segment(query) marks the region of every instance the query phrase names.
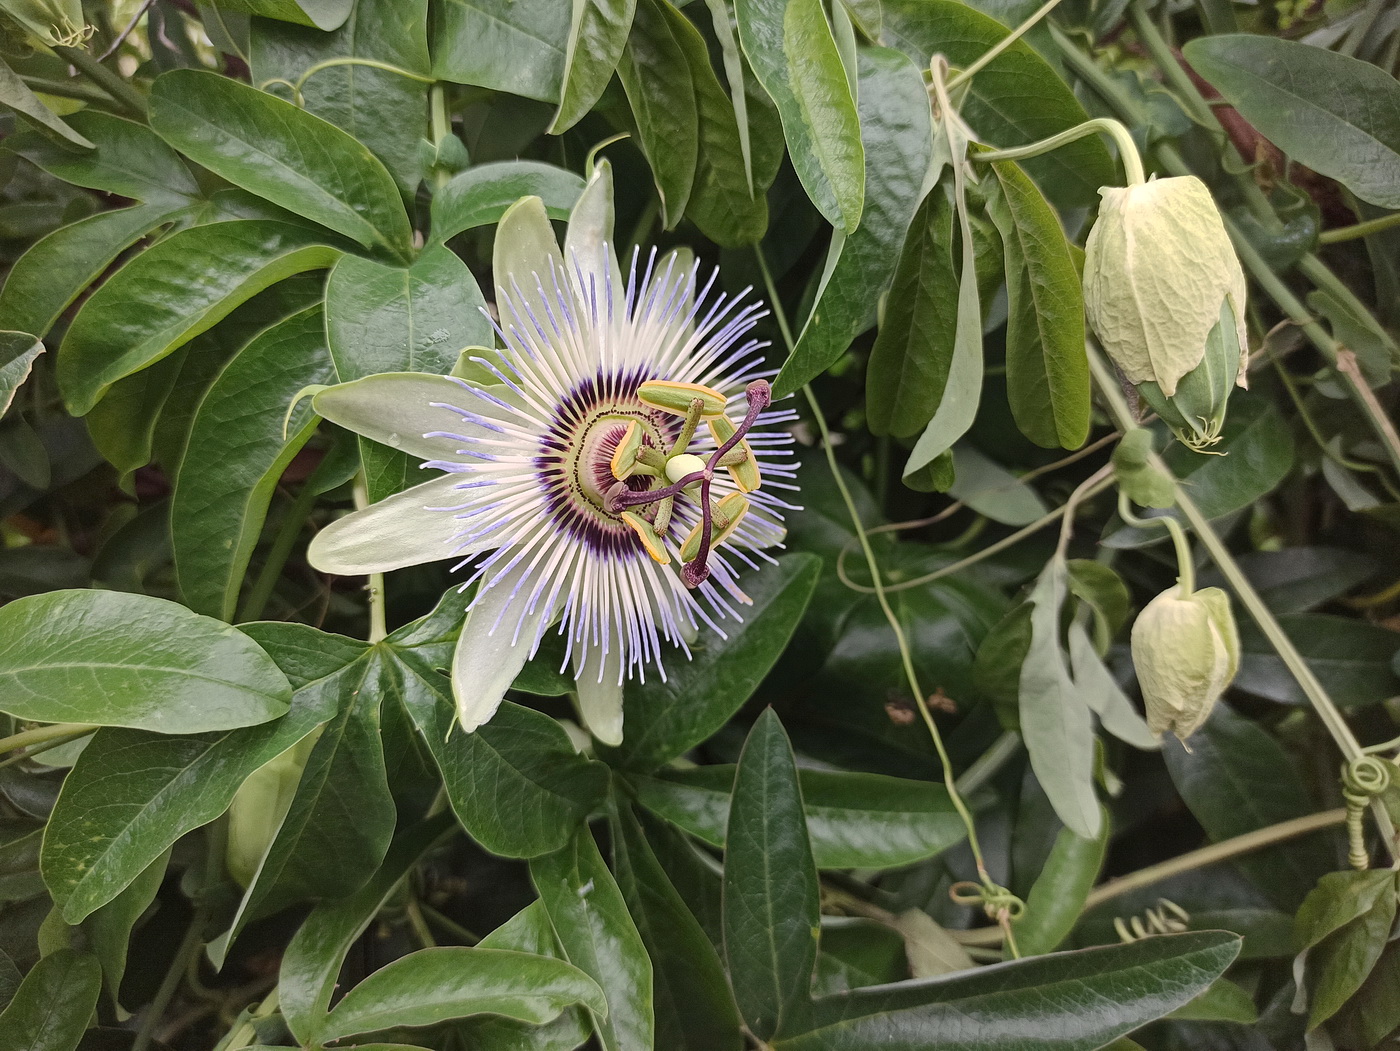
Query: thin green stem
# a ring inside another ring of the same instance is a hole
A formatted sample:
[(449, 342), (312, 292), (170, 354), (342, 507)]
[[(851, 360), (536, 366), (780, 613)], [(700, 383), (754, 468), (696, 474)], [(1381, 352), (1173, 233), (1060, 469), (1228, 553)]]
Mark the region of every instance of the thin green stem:
[(33, 746), (52, 742), (65, 743), (96, 731), (99, 727), (95, 725), (72, 723), (61, 723), (32, 728), (0, 739), (0, 753), (16, 750), (28, 749)]
[(970, 158), (981, 163), (1005, 160), (1017, 160), (1041, 155), (1069, 143), (1096, 133), (1106, 133), (1117, 145), (1124, 167), (1128, 185), (1138, 185), (1145, 182), (1145, 174), (1141, 157), (1130, 132), (1124, 124), (1112, 118), (1093, 118), (1072, 128), (1033, 143), (1013, 148), (974, 152)]
[(435, 78), (410, 71), (383, 61), (367, 58), (351, 56), (343, 56), (318, 62), (307, 68), (292, 85), (295, 91), (297, 104), (302, 105), (302, 90), (305, 84), (312, 75), (325, 69), (342, 66), (361, 66), (380, 70), (422, 83), (435, 84)]
[(1129, 525), (1142, 529), (1146, 529), (1158, 526), (1165, 526), (1170, 534), (1174, 545), (1178, 566), (1178, 583), (1183, 596), (1190, 596), (1195, 590), (1194, 565), (1189, 543), (1182, 527), (1174, 517), (1167, 515), (1151, 518), (1143, 518), (1134, 513), (1127, 493), (1120, 491), (1118, 506), (1119, 516)]
[[(934, 581), (953, 574), (994, 555), (1016, 544), (1044, 528), (1060, 520), (1065, 513), (1068, 505), (1062, 505), (1019, 530), (987, 546), (960, 560), (921, 576), (885, 586), (883, 590), (887, 594), (923, 586)], [(875, 589), (851, 580), (845, 574), (843, 565), (838, 559), (838, 573), (846, 587), (862, 593), (874, 593)], [(1090, 498), (1112, 487), (1112, 478), (1103, 478), (1085, 491), (1081, 500)]]
[(1040, 8), (1014, 29), (1011, 33), (982, 55), (967, 68), (948, 81), (946, 88), (950, 92), (960, 84), (968, 80), (1018, 40), (1052, 11), (1062, 0), (1048, 0)]
[[(388, 633), (386, 615), (384, 585), (384, 575), (380, 573), (368, 574), (367, 588), (369, 621), (368, 640), (371, 644), (376, 644), (386, 638)], [(362, 510), (369, 505), (364, 473), (360, 472), (356, 477), (353, 488), (353, 497), (356, 510)]]
[(1022, 744), (1020, 735), (1014, 731), (1004, 731), (993, 744), (972, 763), (957, 780), (957, 789), (965, 796), (970, 796), (981, 788), (1009, 761), (1020, 752)]
[(106, 91), (75, 78), (70, 80), (56, 80), (30, 76), (22, 76), (23, 83), (36, 92), (58, 97), (70, 98), (100, 104), (109, 104), (113, 100)]
[[(954, 770), (940, 732), (929, 710), (913, 664), (912, 653), (902, 626), (882, 587), (878, 562), (860, 518), (859, 512), (837, 462), (827, 421), (809, 385), (804, 385), (803, 391), (818, 428), (829, 469), (840, 493), (865, 556), (877, 599), (895, 637), (903, 666), (915, 703), (931, 737), (941, 765), (946, 790), (966, 829), (969, 843), (979, 875), (985, 882), (989, 880), (973, 819), (958, 789)], [(755, 245), (755, 255), (764, 280), (770, 305), (789, 353), (793, 350), (794, 342), (789, 324), (761, 246)]]
[(1322, 245), (1333, 244), (1366, 237), (1382, 232), (1400, 225), (1400, 211), (1347, 226), (1324, 231), (1317, 238)]
[(315, 504), (317, 493), (312, 477), (304, 482), (283, 518), (263, 565), (238, 614), (238, 620), (243, 623), (261, 618), (293, 548)]
[(53, 45), (53, 51), (108, 93), (119, 106), (134, 116), (144, 118), (147, 106), (145, 97), (122, 77), (102, 64), (84, 49), (65, 45)]
[[(1083, 907), (1085, 912), (1101, 904), (1171, 878), (1248, 854), (1310, 833), (1345, 824), (1347, 812), (1343, 807), (1297, 818), (1246, 833), (1178, 856), (1104, 883), (1090, 892)], [(954, 932), (955, 938), (965, 947), (996, 945), (1001, 942), (1002, 933), (999, 927), (987, 927), (965, 932)]]

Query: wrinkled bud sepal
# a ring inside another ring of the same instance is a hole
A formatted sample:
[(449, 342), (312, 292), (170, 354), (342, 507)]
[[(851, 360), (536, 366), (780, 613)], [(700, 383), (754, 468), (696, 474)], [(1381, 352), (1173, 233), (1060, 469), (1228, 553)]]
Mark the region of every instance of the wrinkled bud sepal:
[[(761, 486), (761, 474), (751, 448), (747, 442), (741, 439), (720, 462), (725, 466), (739, 490), (744, 493), (754, 492)], [(722, 416), (710, 419), (706, 422), (717, 447), (723, 445), (737, 434), (737, 429), (727, 417)], [(729, 462), (732, 456), (736, 462)]]
[(1148, 727), (1157, 735), (1170, 730), (1183, 742), (1201, 726), (1238, 671), (1240, 654), (1239, 638), (1227, 593), (1217, 588), (1204, 588), (1184, 597), (1178, 585), (1153, 598), (1138, 617), (1131, 632), (1131, 650), (1145, 704)]
[(692, 403), (699, 399), (701, 405), (699, 414), (703, 417), (723, 416), (728, 402), (723, 394), (709, 387), (699, 384), (654, 380), (642, 383), (638, 389), (638, 397), (646, 405), (675, 415), (686, 416), (691, 412)]
[(1207, 452), (1221, 440), (1229, 398), (1234, 386), (1244, 386), (1243, 360), (1239, 348), (1239, 325), (1233, 301), (1227, 296), (1220, 308), (1219, 320), (1207, 337), (1204, 354), (1200, 363), (1180, 380), (1173, 395), (1167, 397), (1157, 383), (1149, 381), (1140, 384), (1138, 390), (1141, 397), (1163, 420), (1182, 443), (1197, 452)]

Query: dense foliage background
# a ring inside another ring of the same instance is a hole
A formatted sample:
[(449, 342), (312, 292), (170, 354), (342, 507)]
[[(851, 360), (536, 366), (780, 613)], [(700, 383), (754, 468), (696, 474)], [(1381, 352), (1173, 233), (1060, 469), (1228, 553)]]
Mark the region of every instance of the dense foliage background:
[[(1400, 10), (1387, 1), (1066, 0), (1010, 43), (1036, 0), (164, 0), (0, 0), (0, 260), (0, 713), (0, 1050), (359, 1046), (491, 1049), (1238, 1048), (1381, 1047), (1400, 1026), (1394, 837), (1400, 439), (1391, 420), (1400, 304)], [(494, 224), (524, 194), (565, 221), (600, 157), (612, 167), (617, 247), (684, 247), (720, 267), (723, 287), (763, 289), (776, 388), (797, 409), (801, 492), (779, 563), (746, 576), (747, 623), (627, 691), (623, 745), (595, 747), (577, 727), (559, 651), (546, 646), (482, 730), (454, 734), (445, 667), (466, 605), (445, 562), (365, 581), (321, 575), (305, 562), (306, 539), (361, 498), (382, 499), (416, 479), (408, 456), (318, 421), (299, 391), (387, 371), (451, 372), (463, 348), (489, 345)], [(1022, 161), (978, 156), (1044, 139), (1094, 117), (1123, 122), (1151, 172), (1206, 180), (1249, 277), (1249, 389), (1234, 392), (1221, 444), (1193, 453), (1148, 417), (1173, 514), (1189, 526), (1198, 581), (1229, 589), (1243, 636), (1239, 675), (1189, 747), (1143, 737), (1127, 643), (1132, 616), (1179, 573), (1166, 533), (1121, 519), (1109, 454), (1139, 413), (1085, 330), (1080, 270), (1101, 187), (1124, 184), (1114, 139), (1094, 134)]]

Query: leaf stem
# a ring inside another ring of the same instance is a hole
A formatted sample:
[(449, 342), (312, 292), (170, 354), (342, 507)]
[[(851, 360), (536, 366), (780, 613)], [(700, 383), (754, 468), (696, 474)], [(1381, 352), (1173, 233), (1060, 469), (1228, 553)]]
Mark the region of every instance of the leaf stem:
[[(368, 575), (367, 586), (369, 622), (368, 641), (372, 644), (377, 644), (388, 636), (385, 605), (384, 578), (383, 573), (373, 573)], [(353, 498), (356, 509), (361, 510), (368, 506), (367, 488), (364, 471), (357, 474), (353, 487)]]
[(238, 614), (239, 622), (253, 621), (261, 618), (298, 537), (315, 504), (317, 495), (314, 475), (304, 482), (288, 509), (269, 549), (264, 563)]
[[(827, 464), (847, 510), (865, 556), (877, 599), (895, 637), (904, 670), (918, 710), (929, 732), (940, 762), (947, 792), (967, 831), (969, 845), (980, 876), (986, 884), (989, 879), (972, 817), (958, 789), (952, 764), (939, 730), (929, 710), (913, 664), (911, 650), (899, 619), (893, 610), (883, 589), (878, 563), (860, 518), (859, 512), (836, 459), (828, 424), (810, 385), (805, 384), (803, 391), (818, 427)], [(794, 346), (792, 333), (761, 247), (755, 244), (754, 253), (763, 276), (770, 306), (790, 354)]]
[(105, 66), (84, 49), (66, 45), (54, 45), (51, 50), (77, 69), (110, 95), (120, 108), (139, 118), (144, 119), (147, 107), (146, 98), (123, 78)]
[(1145, 174), (1141, 156), (1128, 128), (1120, 121), (1110, 118), (1093, 118), (1072, 128), (1033, 143), (1013, 148), (972, 152), (971, 159), (980, 162), (1016, 160), (1038, 156), (1089, 135), (1102, 132), (1112, 138), (1118, 148), (1128, 185), (1138, 185), (1145, 182)]
[(1318, 238), (1320, 244), (1327, 245), (1370, 236), (1400, 225), (1400, 210), (1387, 215), (1356, 223), (1356, 224), (1321, 232)]
[(101, 104), (112, 102), (111, 96), (105, 91), (76, 78), (65, 80), (57, 80), (31, 76), (22, 76), (23, 83), (35, 92)]
[(95, 725), (74, 723), (58, 723), (25, 730), (0, 739), (0, 753), (29, 748), (35, 745), (51, 742), (64, 743), (68, 740), (76, 739), (96, 731), (99, 727)]
[(964, 70), (960, 72), (947, 83), (947, 90), (951, 92), (957, 86), (972, 77), (1018, 40), (1053, 10), (1062, 0), (1049, 0), (995, 45)]

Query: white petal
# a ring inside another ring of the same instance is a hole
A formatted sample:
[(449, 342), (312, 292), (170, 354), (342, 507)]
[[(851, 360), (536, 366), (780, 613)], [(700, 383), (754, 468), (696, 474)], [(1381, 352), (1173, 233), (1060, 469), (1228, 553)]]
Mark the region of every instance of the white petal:
[(542, 601), (533, 613), (524, 609), (531, 591), (529, 579), (522, 581), (528, 566), (528, 560), (512, 570), (483, 583), (462, 627), (452, 663), (452, 684), (461, 726), (471, 733), (491, 718), (500, 705), (505, 693), (530, 656), (538, 637), (557, 612), (556, 607), (546, 609)]
[[(308, 560), (319, 571), (349, 576), (379, 573), (468, 554), (453, 539), (461, 524), (450, 510), (432, 510), (462, 503), (462, 492), (455, 488), (462, 476), (446, 473), (335, 521), (318, 532), (308, 547)], [(482, 543), (471, 550), (486, 550), (492, 545)]]
[(424, 438), (426, 434), (441, 432), (460, 436), (489, 437), (489, 429), (468, 421), (450, 408), (435, 407), (434, 403), (449, 405), (480, 415), (496, 417), (504, 410), (446, 377), (421, 373), (384, 373), (333, 386), (317, 393), (312, 403), (316, 412), (327, 420), (386, 445), (424, 459), (459, 460), (458, 450), (471, 445), (453, 437)]
[(623, 686), (621, 680), (621, 658), (615, 646), (607, 655), (600, 655), (600, 646), (590, 646), (581, 666), (575, 650), (574, 662), (580, 714), (585, 725), (595, 738), (607, 745), (618, 746), (623, 738)]
[[(547, 319), (554, 308), (552, 301), (555, 280), (566, 282), (564, 261), (543, 203), (537, 196), (523, 197), (509, 208), (499, 222), (493, 250), (493, 272), (498, 306), (507, 298), (521, 310), (520, 324), (529, 325), (526, 309), (532, 314), (541, 326), (548, 326)], [(508, 310), (501, 310), (500, 326), (507, 333), (518, 323)], [(537, 291), (542, 284), (552, 299), (548, 308)]]
[(625, 291), (619, 263), (611, 246), (614, 225), (613, 180), (610, 162), (604, 158), (596, 166), (583, 193), (571, 212), (565, 240), (564, 257), (569, 279), (580, 302), (588, 305), (596, 295), (599, 321), (604, 325), (609, 321), (608, 296), (610, 291), (613, 316), (620, 318), (625, 308)]

